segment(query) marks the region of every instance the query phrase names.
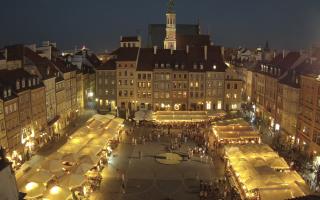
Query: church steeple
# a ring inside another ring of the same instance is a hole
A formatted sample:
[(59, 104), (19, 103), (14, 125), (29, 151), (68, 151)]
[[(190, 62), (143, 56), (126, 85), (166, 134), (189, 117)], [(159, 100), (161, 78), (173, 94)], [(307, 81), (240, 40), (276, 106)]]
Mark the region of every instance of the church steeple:
[(166, 36), (164, 42), (164, 49), (169, 49), (176, 50), (176, 15), (173, 10), (174, 4), (174, 0), (170, 0), (168, 4), (168, 7), (166, 15)]

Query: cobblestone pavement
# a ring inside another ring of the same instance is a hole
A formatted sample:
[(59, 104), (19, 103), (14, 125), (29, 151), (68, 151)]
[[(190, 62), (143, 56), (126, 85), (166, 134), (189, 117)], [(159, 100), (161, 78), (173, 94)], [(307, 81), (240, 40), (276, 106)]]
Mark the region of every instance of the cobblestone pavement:
[[(188, 161), (183, 161), (179, 164), (173, 165), (166, 165), (158, 163), (155, 159), (155, 155), (166, 152), (165, 149), (169, 142), (169, 138), (163, 136), (160, 141), (148, 142), (144, 144), (138, 144), (135, 146), (130, 143), (132, 137), (128, 136), (124, 140), (118, 147), (110, 161), (110, 164), (103, 171), (103, 179), (100, 190), (92, 195), (90, 199), (99, 199), (117, 200), (121, 199), (130, 200), (163, 200), (167, 199), (188, 200), (199, 199), (199, 181), (204, 180), (208, 182), (224, 176), (224, 164), (219, 158), (214, 158), (213, 161), (206, 163), (201, 162), (199, 158), (195, 157)], [(146, 128), (136, 128), (134, 137), (145, 135), (150, 133), (150, 129)], [(182, 145), (181, 149), (176, 153), (187, 153), (187, 148), (196, 146), (192, 141)], [(125, 194), (122, 193), (121, 186), (122, 181), (120, 174), (123, 172), (125, 176)], [(139, 152), (142, 152), (142, 158), (139, 160)]]

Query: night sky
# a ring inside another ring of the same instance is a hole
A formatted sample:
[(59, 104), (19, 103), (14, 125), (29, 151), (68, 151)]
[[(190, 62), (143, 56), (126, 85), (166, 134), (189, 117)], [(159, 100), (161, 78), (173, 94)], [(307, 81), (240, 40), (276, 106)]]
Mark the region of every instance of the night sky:
[[(0, 46), (18, 43), (39, 43), (44, 40), (56, 41), (59, 49), (72, 49), (76, 46), (80, 47), (84, 45), (95, 51), (111, 50), (117, 47), (120, 35), (135, 35), (139, 32), (146, 43), (147, 28), (149, 23), (164, 23), (167, 0), (23, 0), (1, 0), (0, 5), (1, 28), (0, 33)], [(214, 43), (228, 47), (236, 47), (241, 46), (254, 47), (258, 45), (263, 45), (267, 39), (272, 48), (283, 49), (291, 49), (308, 48), (313, 44), (320, 44), (320, 0), (220, 0), (176, 0), (175, 10), (177, 14), (177, 23), (197, 23), (199, 18), (202, 33), (210, 33)]]

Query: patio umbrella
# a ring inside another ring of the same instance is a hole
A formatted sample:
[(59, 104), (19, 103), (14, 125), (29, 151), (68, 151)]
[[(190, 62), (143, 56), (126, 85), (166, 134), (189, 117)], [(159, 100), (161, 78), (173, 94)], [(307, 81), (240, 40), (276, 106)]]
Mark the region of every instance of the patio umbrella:
[(66, 153), (68, 154), (64, 154), (61, 159), (63, 161), (72, 163), (76, 163), (78, 159), (79, 155), (75, 153)]
[(46, 184), (54, 178), (54, 175), (51, 173), (47, 171), (41, 170), (39, 171), (38, 171), (31, 175), (28, 179), (29, 181), (41, 184)]
[(69, 174), (61, 178), (61, 180), (59, 182), (61, 186), (71, 189), (76, 188), (82, 186), (85, 181), (85, 177), (83, 175), (77, 174)]
[(61, 200), (72, 199), (72, 195), (70, 191), (67, 189), (57, 186), (53, 186), (49, 191), (44, 197), (43, 199), (46, 200)]
[(41, 169), (42, 169), (46, 170), (50, 172), (58, 172), (64, 170), (62, 169), (66, 167), (66, 166), (62, 164), (62, 161), (60, 160), (46, 160), (43, 164), (42, 162)]
[(29, 199), (40, 198), (43, 194), (45, 191), (45, 186), (43, 184), (34, 182), (31, 182), (27, 183), (22, 189), (21, 187), (21, 192), (26, 193), (25, 199)]
[(79, 158), (80, 163), (85, 163), (93, 165), (96, 165), (98, 163), (99, 159), (97, 156), (94, 156), (84, 155)]
[(75, 167), (72, 171), (72, 173), (78, 174), (82, 175), (89, 171), (93, 166), (90, 164), (85, 163), (81, 163), (81, 164)]

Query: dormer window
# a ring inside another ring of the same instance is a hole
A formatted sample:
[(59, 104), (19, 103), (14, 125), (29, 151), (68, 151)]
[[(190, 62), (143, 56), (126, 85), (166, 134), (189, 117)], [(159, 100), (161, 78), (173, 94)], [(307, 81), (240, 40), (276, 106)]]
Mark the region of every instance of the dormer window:
[(41, 84), (40, 83), (40, 79), (41, 78), (37, 77), (37, 85)]
[(193, 66), (193, 69), (197, 69), (197, 65), (195, 63)]
[(11, 88), (9, 88), (8, 91), (8, 97), (12, 96), (11, 95)]
[(6, 88), (3, 92), (4, 99), (5, 98), (7, 98), (8, 97)]
[(162, 62), (161, 67), (162, 68), (164, 68), (164, 64)]
[(158, 68), (159, 66), (159, 64), (157, 63), (155, 63), (155, 68)]
[(179, 65), (177, 64), (175, 64), (175, 68), (178, 69)]
[(201, 63), (200, 68), (202, 71), (203, 69), (203, 65)]
[(50, 69), (51, 68), (47, 67), (47, 75), (51, 74), (50, 73)]
[(20, 81), (18, 79), (16, 82), (16, 89), (19, 90), (20, 88)]
[(167, 62), (166, 67), (170, 67), (170, 64), (168, 63)]
[(216, 65), (213, 65), (213, 70), (216, 70)]
[(28, 79), (28, 87), (31, 87), (31, 79)]
[(25, 79), (23, 77), (22, 82), (22, 88), (25, 88)]
[(181, 69), (184, 69), (184, 64), (182, 64), (181, 67)]
[(36, 80), (37, 79), (33, 78), (33, 86), (37, 85), (36, 84)]

